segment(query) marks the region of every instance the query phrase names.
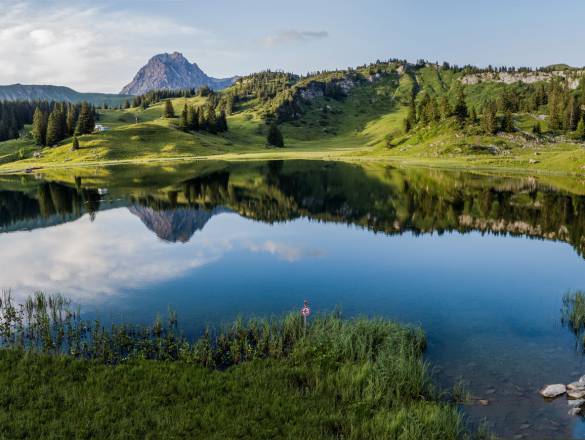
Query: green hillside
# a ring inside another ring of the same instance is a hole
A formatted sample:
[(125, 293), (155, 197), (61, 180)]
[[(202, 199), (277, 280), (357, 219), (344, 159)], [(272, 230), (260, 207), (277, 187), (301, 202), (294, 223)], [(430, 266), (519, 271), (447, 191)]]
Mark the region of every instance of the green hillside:
[[(220, 92), (210, 91), (168, 98), (145, 96), (140, 104), (130, 108), (98, 109), (98, 123), (106, 127), (107, 131), (79, 136), (80, 149), (72, 151), (72, 138), (66, 139), (54, 147), (39, 149), (29, 137), (0, 143), (0, 171), (11, 172), (40, 167), (54, 167), (169, 160), (189, 160), (216, 157), (227, 159), (276, 158), (312, 158), (354, 160), (390, 160), (434, 166), (519, 169), (540, 172), (581, 173), (585, 165), (584, 140), (585, 82), (580, 80), (581, 71), (572, 70), (565, 76), (552, 76), (531, 83), (526, 78), (537, 75), (550, 75), (549, 71), (481, 70), (469, 67), (462, 68), (422, 63), (415, 65), (391, 60), (341, 71), (320, 72), (303, 77), (279, 72), (264, 72), (241, 78), (232, 86)], [(226, 112), (228, 131), (215, 134), (206, 129), (190, 130), (183, 127), (181, 114), (186, 105), (204, 114)], [(284, 137), (285, 148), (268, 148), (266, 140), (269, 129), (276, 124)], [(168, 99), (173, 105), (175, 117), (164, 117)], [(499, 77), (520, 80), (507, 83)]]

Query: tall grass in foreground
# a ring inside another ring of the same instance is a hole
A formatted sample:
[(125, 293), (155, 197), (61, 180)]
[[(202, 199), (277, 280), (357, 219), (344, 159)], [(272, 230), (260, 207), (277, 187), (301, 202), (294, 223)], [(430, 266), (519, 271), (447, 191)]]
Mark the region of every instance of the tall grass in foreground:
[[(9, 418), (0, 416), (0, 426), (7, 426), (11, 438), (57, 432), (77, 436), (87, 432), (87, 421), (96, 408), (106, 419), (92, 421), (89, 436), (101, 438), (144, 436), (182, 438), (188, 435), (203, 438), (263, 438), (408, 439), (457, 439), (466, 436), (460, 414), (453, 405), (443, 402), (430, 380), (427, 366), (422, 358), (426, 338), (420, 329), (406, 327), (383, 319), (342, 319), (338, 313), (316, 316), (305, 331), (300, 315), (294, 312), (282, 318), (239, 320), (217, 332), (208, 331), (192, 342), (179, 334), (177, 316), (173, 313), (149, 326), (112, 325), (107, 331), (99, 322), (85, 322), (63, 297), (38, 294), (16, 307), (9, 293), (5, 291), (0, 306), (0, 337), (3, 345), (14, 350), (0, 350), (0, 405), (8, 409)], [(56, 424), (46, 423), (28, 410), (39, 398)]]

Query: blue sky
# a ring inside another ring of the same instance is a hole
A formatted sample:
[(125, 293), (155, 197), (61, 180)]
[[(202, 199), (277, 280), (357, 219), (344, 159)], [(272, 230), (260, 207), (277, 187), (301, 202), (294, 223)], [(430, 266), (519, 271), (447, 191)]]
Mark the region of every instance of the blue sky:
[(365, 0), (350, 2), (323, 0), (272, 1), (260, 0), (246, 2), (229, 0), (201, 1), (166, 0), (86, 1), (71, 2), (30, 0), (26, 1), (0, 0), (0, 84), (20, 83), (50, 83), (70, 86), (83, 91), (117, 92), (153, 54), (178, 50), (213, 76), (228, 76), (272, 68), (302, 73), (319, 69), (353, 66), (378, 59), (395, 57), (413, 60), (420, 58), (462, 64), (527, 65), (536, 66), (562, 62), (580, 66), (585, 65), (585, 53), (580, 46), (585, 36), (585, 1), (452, 0), (448, 1)]

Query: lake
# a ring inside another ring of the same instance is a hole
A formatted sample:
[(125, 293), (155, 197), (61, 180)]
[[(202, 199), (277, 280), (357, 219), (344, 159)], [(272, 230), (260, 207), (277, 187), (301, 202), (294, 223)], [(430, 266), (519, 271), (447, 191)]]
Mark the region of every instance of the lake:
[(300, 308), (307, 298), (315, 311), (330, 311), (339, 306), (345, 316), (381, 316), (423, 327), (430, 341), (426, 356), (434, 368), (437, 382), (447, 388), (461, 380), (474, 398), (489, 400), (489, 405), (470, 404), (462, 407), (474, 425), (486, 418), (488, 427), (503, 437), (585, 438), (585, 426), (579, 418), (568, 417), (566, 398), (547, 403), (536, 393), (544, 383), (569, 383), (585, 373), (585, 364), (574, 335), (560, 323), (563, 294), (585, 288), (585, 187), (582, 181), (549, 177), (503, 176), (396, 167), (378, 164), (363, 165), (312, 161), (280, 161), (235, 163), (203, 161), (198, 163), (145, 167), (82, 168), (76, 171), (0, 178), (0, 285), (21, 299), (37, 290), (62, 293), (80, 305), (85, 316), (116, 321), (148, 323), (170, 307), (178, 311), (181, 328), (195, 335), (207, 325), (217, 326), (239, 316), (280, 314)]

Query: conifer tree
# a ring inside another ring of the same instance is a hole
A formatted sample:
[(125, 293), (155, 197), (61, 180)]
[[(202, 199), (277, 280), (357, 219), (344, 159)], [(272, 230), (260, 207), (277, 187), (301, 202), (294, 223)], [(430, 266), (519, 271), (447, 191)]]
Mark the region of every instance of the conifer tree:
[(164, 113), (164, 117), (167, 118), (175, 118), (175, 114), (173, 106), (171, 101), (170, 99), (166, 101), (165, 102)]
[(89, 134), (93, 132), (95, 128), (95, 121), (93, 112), (88, 103), (82, 103), (77, 123), (76, 134), (81, 135), (85, 134)]
[(46, 135), (46, 146), (53, 146), (55, 145), (64, 138), (62, 119), (62, 114), (59, 107), (56, 106), (50, 114), (48, 119)]
[(575, 132), (575, 138), (579, 140), (585, 140), (585, 116), (581, 117), (577, 125)]
[(187, 104), (185, 103), (181, 116), (181, 119), (180, 126), (182, 130), (187, 131), (189, 130), (189, 110)]
[(446, 96), (441, 96), (439, 100), (439, 113), (442, 120), (445, 120), (451, 116), (451, 111), (450, 106), (448, 100)]
[(218, 120), (218, 130), (219, 132), (223, 132), (228, 131), (227, 119), (225, 110), (221, 110)]
[(484, 109), (481, 120), (481, 126), (483, 130), (486, 134), (492, 135), (497, 132), (497, 105), (493, 101), (486, 105)]
[(75, 106), (74, 106), (70, 104), (67, 109), (66, 124), (66, 131), (69, 136), (73, 135), (75, 131), (76, 119), (76, 111)]
[(71, 151), (75, 151), (79, 149), (79, 143), (78, 139), (76, 135), (74, 135), (72, 145)]
[(282, 134), (278, 127), (276, 123), (272, 123), (269, 129), (267, 137), (267, 141), (268, 145), (281, 148), (284, 147), (284, 142)]
[(468, 116), (468, 109), (466, 104), (464, 92), (461, 88), (458, 93), (457, 100), (454, 109), (454, 114), (460, 124), (464, 124), (464, 123)]
[(47, 125), (47, 120), (46, 113), (37, 106), (33, 118), (32, 131), (32, 135), (34, 140), (37, 145), (45, 145), (46, 141)]
[(200, 129), (199, 116), (199, 111), (196, 107), (192, 107), (189, 109), (188, 118), (188, 126), (190, 130), (197, 131)]
[(509, 109), (507, 109), (504, 114), (504, 116), (502, 120), (502, 131), (507, 132), (509, 133), (514, 131), (515, 130), (512, 113)]
[(541, 136), (542, 134), (542, 127), (540, 121), (538, 121), (533, 125), (532, 132), (537, 136)]

